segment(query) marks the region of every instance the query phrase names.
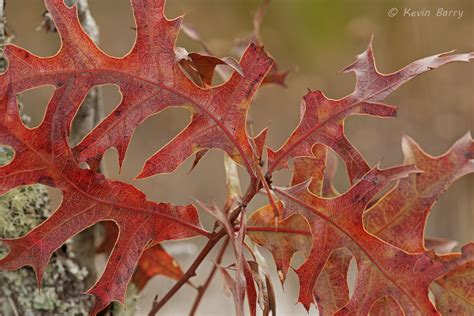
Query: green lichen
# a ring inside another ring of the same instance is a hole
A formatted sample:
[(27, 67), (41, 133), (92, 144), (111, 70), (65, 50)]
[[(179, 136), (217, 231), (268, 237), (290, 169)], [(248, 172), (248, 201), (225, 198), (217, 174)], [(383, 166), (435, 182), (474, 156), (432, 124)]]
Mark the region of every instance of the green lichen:
[[(38, 290), (34, 271), (30, 268), (24, 268), (17, 271), (0, 271), (0, 315), (87, 315), (92, 303), (91, 297), (83, 294), (85, 290), (84, 280), (89, 274), (86, 268), (79, 266), (74, 260), (74, 253), (71, 246), (71, 242), (67, 242), (64, 247), (57, 251), (53, 256), (44, 274), (42, 288)], [(38, 185), (20, 187), (0, 196), (0, 238), (15, 238), (23, 235), (39, 224), (50, 215), (49, 198), (45, 187)], [(8, 250), (0, 248), (0, 258), (6, 254)]]
[[(46, 189), (40, 185), (34, 185), (32, 186), (24, 186), (9, 192), (0, 197), (0, 237), (5, 238), (15, 238), (25, 234), (34, 227), (41, 223), (50, 213), (49, 206), (49, 198)], [(0, 247), (0, 257), (6, 254), (6, 250)]]
[(126, 298), (124, 306), (118, 302), (114, 302), (110, 310), (110, 314), (114, 316), (131, 316), (136, 315), (137, 308), (137, 304), (139, 299), (139, 295), (137, 287), (132, 283), (130, 283), (127, 288)]
[[(11, 161), (14, 155), (14, 151), (9, 147), (5, 146), (0, 146), (0, 166), (1, 166), (5, 165)], [(0, 67), (1, 69), (1, 65)]]

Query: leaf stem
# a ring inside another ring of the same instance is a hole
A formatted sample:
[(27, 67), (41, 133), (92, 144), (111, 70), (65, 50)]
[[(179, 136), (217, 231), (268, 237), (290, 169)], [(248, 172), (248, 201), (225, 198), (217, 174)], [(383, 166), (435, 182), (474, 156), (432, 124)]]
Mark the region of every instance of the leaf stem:
[[(217, 243), (218, 243), (220, 239), (227, 235), (225, 228), (221, 228), (218, 232), (211, 234), (208, 241), (197, 257), (182, 277), (168, 292), (160, 301), (154, 301), (151, 309), (148, 315), (151, 316), (155, 315), (174, 295), (183, 285), (187, 283), (189, 279), (195, 276), (197, 269)], [(252, 199), (259, 190), (260, 188), (260, 181), (252, 181), (245, 195), (241, 204), (230, 213), (229, 218), (230, 222), (234, 224), (240, 213)]]

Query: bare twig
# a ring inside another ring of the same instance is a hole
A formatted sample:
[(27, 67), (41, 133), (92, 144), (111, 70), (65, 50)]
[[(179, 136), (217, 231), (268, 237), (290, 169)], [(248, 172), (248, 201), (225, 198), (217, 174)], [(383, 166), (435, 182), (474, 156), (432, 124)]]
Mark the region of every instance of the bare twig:
[[(156, 314), (173, 296), (187, 281), (195, 275), (197, 269), (217, 243), (227, 234), (227, 233), (224, 227), (211, 236), (206, 244), (189, 268), (181, 278), (168, 292), (160, 301), (155, 300), (149, 314), (151, 316)], [(260, 188), (260, 183), (257, 181), (252, 181), (244, 197), (241, 205), (233, 210), (230, 214), (229, 219), (231, 223), (234, 223), (242, 211), (253, 198)]]
[(226, 249), (229, 243), (229, 238), (226, 238), (216, 258), (215, 263), (212, 268), (212, 269), (205, 281), (203, 285), (198, 288), (198, 293), (194, 302), (192, 308), (190, 312), (190, 316), (196, 315), (195, 314), (204, 295), (209, 286), (212, 281), (215, 274), (217, 270), (217, 266), (221, 264)]
[(275, 219), (275, 225), (279, 224), (278, 223), (279, 214), (279, 210), (273, 197), (271, 189), (269, 184), (270, 180), (269, 177), (264, 176), (263, 172), (260, 166), (256, 166), (257, 174), (258, 177), (265, 191), (268, 198), (270, 204), (273, 210)]

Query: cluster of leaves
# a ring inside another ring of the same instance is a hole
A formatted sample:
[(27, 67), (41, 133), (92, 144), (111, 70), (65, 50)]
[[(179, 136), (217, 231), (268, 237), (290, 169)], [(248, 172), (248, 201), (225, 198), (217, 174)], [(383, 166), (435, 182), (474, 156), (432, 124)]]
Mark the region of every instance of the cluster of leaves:
[[(10, 65), (0, 79), (0, 144), (14, 149), (14, 156), (8, 164), (0, 168), (0, 194), (17, 187), (39, 183), (60, 189), (64, 195), (61, 205), (47, 220), (20, 238), (1, 240), (10, 252), (0, 261), (0, 269), (13, 270), (29, 265), (35, 270), (39, 286), (50, 257), (65, 241), (88, 227), (100, 222), (108, 222), (108, 238), (99, 251), (111, 251), (105, 271), (88, 293), (96, 297), (91, 314), (95, 315), (115, 300), (123, 302), (127, 285), (132, 279), (141, 289), (150, 276), (159, 273), (179, 279), (177, 285), (151, 309), (153, 314), (189, 279), (209, 252), (222, 238), (226, 238), (217, 265), (229, 243), (235, 252), (235, 264), (229, 267), (216, 266), (208, 280), (219, 269), (235, 299), (237, 313), (242, 315), (245, 294), (251, 314), (256, 315), (257, 300), (266, 315), (275, 309), (271, 283), (256, 248), (246, 247), (249, 239), (272, 252), (282, 283), (287, 275), (293, 254), (301, 250), (307, 259), (296, 271), (300, 281), (299, 301), (308, 309), (314, 302), (322, 314), (387, 314), (432, 315), (440, 313), (474, 314), (473, 280), (474, 244), (465, 245), (460, 253), (440, 255), (426, 248), (423, 231), (430, 209), (440, 195), (458, 178), (473, 171), (474, 143), (469, 135), (463, 136), (445, 155), (430, 157), (409, 136), (403, 139), (404, 165), (382, 170), (370, 166), (344, 135), (344, 119), (351, 115), (394, 117), (397, 108), (383, 103), (384, 99), (404, 83), (423, 73), (451, 62), (471, 60), (473, 54), (441, 54), (421, 59), (390, 75), (380, 74), (376, 68), (371, 44), (344, 72), (354, 72), (357, 79), (356, 87), (350, 95), (338, 100), (329, 99), (320, 91), (310, 91), (304, 96), (301, 108), (301, 122), (279, 150), (265, 149), (267, 129), (254, 138), (247, 134), (247, 112), (257, 90), (264, 83), (282, 83), (285, 76), (261, 46), (257, 29), (263, 13), (257, 14), (255, 31), (239, 62), (206, 54), (189, 53), (175, 46), (182, 19), (166, 20), (163, 0), (132, 0), (137, 32), (135, 45), (124, 58), (114, 58), (103, 53), (84, 32), (78, 20), (75, 6), (67, 7), (62, 0), (44, 0), (62, 40), (61, 50), (54, 56), (43, 59), (13, 44), (4, 49)], [(221, 149), (230, 157), (226, 162), (229, 195), (224, 209), (202, 204), (202, 208), (217, 218), (216, 228), (211, 233), (201, 226), (197, 209), (194, 205), (179, 206), (149, 201), (135, 186), (106, 178), (97, 171), (106, 149), (115, 148), (122, 163), (133, 132), (147, 117), (173, 106), (184, 106), (193, 113), (191, 123), (172, 140), (147, 160), (138, 178), (172, 172), (186, 159), (195, 154), (196, 165), (208, 149)], [(73, 149), (68, 142), (71, 124), (83, 100), (91, 88), (103, 84), (116, 84), (123, 95), (121, 103)], [(30, 129), (22, 124), (18, 111), (16, 93), (44, 85), (56, 86), (44, 119), (38, 128)], [(184, 275), (175, 262), (160, 246), (161, 241), (197, 237), (207, 238), (208, 242), (189, 270)], [(330, 158), (333, 150), (346, 164), (352, 186), (342, 195), (333, 188), (332, 181), (336, 166)], [(292, 159), (294, 172), (290, 187), (279, 188), (272, 185), (271, 179), (274, 172), (288, 167)], [(260, 190), (268, 196), (269, 204), (247, 217), (247, 205)], [(250, 185), (244, 196), (240, 195), (234, 162), (250, 175)], [(234, 72), (220, 86), (212, 86), (212, 77), (221, 63)], [(352, 257), (357, 265), (357, 279), (354, 294), (349, 298), (347, 271)], [(380, 198), (375, 198), (383, 188), (397, 180), (396, 186)], [(187, 27), (187, 34), (198, 39), (197, 33)], [(436, 305), (428, 297), (430, 286)], [(246, 259), (244, 248), (248, 250), (253, 259)]]

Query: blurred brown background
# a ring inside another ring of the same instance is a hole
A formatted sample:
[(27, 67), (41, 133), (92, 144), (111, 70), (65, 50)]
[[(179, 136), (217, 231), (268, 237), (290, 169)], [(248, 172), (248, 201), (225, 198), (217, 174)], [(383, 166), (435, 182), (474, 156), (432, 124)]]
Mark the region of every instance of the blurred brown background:
[[(278, 148), (299, 122), (299, 103), (307, 88), (323, 90), (328, 97), (338, 98), (352, 92), (355, 78), (350, 74), (340, 75), (337, 71), (352, 62), (355, 56), (365, 50), (372, 33), (375, 37), (374, 47), (379, 70), (385, 73), (394, 71), (416, 59), (437, 53), (456, 49), (461, 52), (472, 51), (474, 41), (474, 2), (469, 0), (448, 1), (306, 0), (274, 0), (264, 21), (262, 29), (265, 46), (282, 68), (290, 70), (287, 89), (268, 87), (261, 90), (249, 112), (256, 132), (270, 124), (269, 145)], [(407, 84), (387, 99), (387, 103), (399, 106), (398, 119), (380, 119), (368, 117), (352, 117), (346, 121), (346, 134), (372, 165), (383, 157), (383, 166), (389, 166), (403, 162), (400, 140), (403, 132), (411, 136), (430, 154), (437, 155), (446, 151), (454, 141), (473, 128), (473, 92), (474, 77), (473, 66), (468, 64), (452, 64), (424, 75)], [(166, 11), (168, 18), (186, 13), (185, 22), (198, 28), (204, 40), (218, 56), (230, 56), (235, 39), (243, 37), (251, 31), (253, 14), (260, 2), (256, 0), (169, 0)], [(224, 194), (224, 173), (221, 152), (212, 150), (190, 175), (186, 176), (193, 159), (189, 159), (174, 173), (131, 182), (146, 193), (150, 199), (183, 204), (198, 200), (222, 203)], [(189, 122), (190, 116), (185, 109), (170, 109), (148, 119), (136, 132), (128, 151), (123, 170), (119, 175), (116, 153), (112, 150), (108, 152), (106, 169), (108, 176), (128, 181), (139, 172), (145, 159), (171, 139)], [(429, 219), (427, 235), (456, 240), (463, 243), (474, 239), (474, 177), (468, 176), (455, 183), (436, 205)], [(124, 56), (134, 43), (133, 19), (129, 0), (89, 0), (92, 12), (100, 27), (101, 49), (114, 56)], [(45, 8), (41, 0), (9, 0), (7, 7), (7, 19), (16, 43), (41, 56), (50, 56), (58, 50), (60, 43), (57, 35), (34, 30), (41, 22), (41, 15)], [(39, 123), (52, 89), (46, 87), (23, 93), (21, 97), (26, 112), (32, 115), (32, 125)], [(200, 311), (202, 315), (221, 314), (224, 309), (233, 314), (230, 299), (221, 300), (222, 284), (220, 280), (215, 282)], [(305, 315), (304, 308), (294, 305), (297, 289), (294, 274), (290, 273), (284, 298), (279, 301), (279, 311), (284, 315)], [(188, 288), (180, 292), (162, 312), (171, 315), (186, 313), (195, 294), (193, 289)], [(161, 295), (172, 285), (172, 281), (159, 277), (148, 288), (142, 302), (142, 314), (149, 309), (150, 301), (157, 292)], [(105, 86), (103, 92), (106, 111), (110, 112), (121, 99), (115, 86)], [(432, 10), (429, 17), (403, 17), (404, 8)], [(171, 247), (171, 251), (176, 251), (178, 259), (185, 269), (193, 258), (181, 248)], [(437, 9), (463, 10), (462, 17), (436, 17)], [(182, 34), (178, 44), (190, 51), (199, 50), (199, 46)], [(347, 188), (347, 178), (341, 170), (337, 183), (340, 190)], [(289, 178), (289, 172), (283, 172), (276, 180), (282, 184)], [(398, 15), (392, 18), (387, 13), (392, 8), (398, 8)], [(186, 244), (191, 248), (202, 245), (202, 240)], [(277, 294), (282, 295), (281, 287), (275, 282)], [(263, 201), (255, 201), (255, 206)], [(206, 225), (211, 221), (204, 219)], [(209, 269), (205, 266), (200, 271)]]

